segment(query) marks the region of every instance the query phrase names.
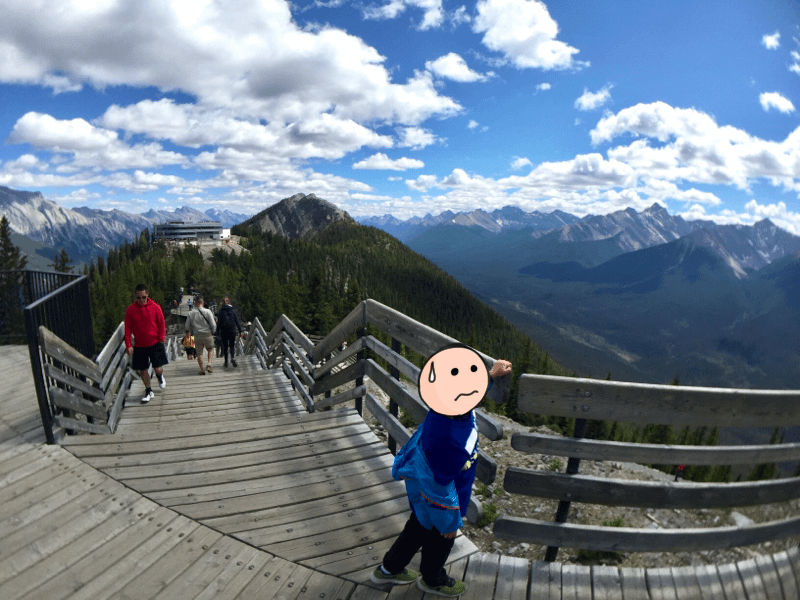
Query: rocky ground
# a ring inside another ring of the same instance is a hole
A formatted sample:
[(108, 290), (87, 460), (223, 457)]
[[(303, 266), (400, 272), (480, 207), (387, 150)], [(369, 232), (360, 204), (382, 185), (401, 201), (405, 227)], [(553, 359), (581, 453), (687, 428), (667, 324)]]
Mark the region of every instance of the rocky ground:
[[(624, 527), (682, 529), (729, 526), (778, 520), (796, 516), (800, 507), (800, 499), (786, 503), (728, 509), (675, 510), (671, 509), (642, 509), (581, 504), (573, 503), (568, 518), (570, 522), (592, 525), (622, 519)], [(565, 472), (566, 458), (521, 453), (511, 448), (511, 436), (518, 431), (534, 431), (550, 435), (558, 435), (544, 427), (530, 429), (501, 416), (491, 415), (504, 426), (505, 436), (500, 440), (492, 443), (481, 436), (480, 445), (498, 464), (497, 481), (486, 487), (477, 480), (473, 493), (487, 511), (496, 509), (497, 515), (509, 515), (549, 521), (554, 518), (558, 502), (506, 493), (502, 485), (507, 467), (514, 466), (540, 470), (556, 470)], [(798, 545), (800, 538), (795, 537), (754, 546), (692, 553), (620, 553), (604, 556), (595, 556), (566, 547), (559, 552), (557, 561), (584, 564), (606, 564), (624, 567), (653, 567), (698, 565), (734, 562), (764, 554), (770, 554)], [(538, 560), (543, 560), (545, 548), (539, 545), (501, 540), (494, 537), (490, 523), (482, 527), (466, 523), (463, 532), (483, 551)], [(609, 463), (583, 460), (579, 473), (612, 479), (634, 479), (646, 481), (672, 481), (674, 477), (657, 470), (630, 463)], [(382, 440), (388, 437), (381, 426), (365, 411), (366, 420)], [(367, 380), (368, 390), (379, 400), (388, 401), (382, 391)]]

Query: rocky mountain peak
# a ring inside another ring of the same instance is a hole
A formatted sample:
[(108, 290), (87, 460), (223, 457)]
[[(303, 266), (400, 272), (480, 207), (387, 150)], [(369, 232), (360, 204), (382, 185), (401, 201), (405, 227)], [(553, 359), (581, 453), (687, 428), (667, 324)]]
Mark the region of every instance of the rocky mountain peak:
[(256, 227), (264, 232), (268, 232), (288, 238), (307, 238), (312, 237), (322, 231), (330, 225), (340, 220), (354, 221), (348, 214), (331, 203), (312, 194), (305, 194), (299, 193), (284, 199), (247, 220), (242, 225), (246, 227)]

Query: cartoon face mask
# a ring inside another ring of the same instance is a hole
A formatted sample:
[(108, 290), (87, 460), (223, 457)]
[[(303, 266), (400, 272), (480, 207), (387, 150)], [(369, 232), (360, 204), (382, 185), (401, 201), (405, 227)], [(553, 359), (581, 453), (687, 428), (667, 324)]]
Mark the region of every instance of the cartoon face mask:
[(446, 347), (431, 356), (423, 366), (418, 384), (421, 398), (431, 410), (443, 415), (454, 416), (465, 414), (475, 407), (483, 398), (489, 388), (489, 374), (480, 356), (470, 348), (462, 346)]

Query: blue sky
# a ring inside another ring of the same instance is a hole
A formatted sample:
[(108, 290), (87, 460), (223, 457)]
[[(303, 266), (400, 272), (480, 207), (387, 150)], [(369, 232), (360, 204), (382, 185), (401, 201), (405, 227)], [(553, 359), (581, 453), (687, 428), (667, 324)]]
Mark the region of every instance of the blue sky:
[(251, 214), (297, 192), (317, 194), (356, 216), (391, 214), (400, 217), (515, 205), (529, 211), (563, 210), (577, 215), (604, 214), (630, 206), (642, 210), (655, 202), (684, 217), (749, 224), (766, 217), (800, 235), (800, 4), (795, 0), (668, 0), (481, 0), (465, 3), (460, 0), (323, 0), (288, 3), (276, 0), (42, 0), (0, 0), (0, 185), (41, 192), (60, 204), (137, 212), (188, 205)]

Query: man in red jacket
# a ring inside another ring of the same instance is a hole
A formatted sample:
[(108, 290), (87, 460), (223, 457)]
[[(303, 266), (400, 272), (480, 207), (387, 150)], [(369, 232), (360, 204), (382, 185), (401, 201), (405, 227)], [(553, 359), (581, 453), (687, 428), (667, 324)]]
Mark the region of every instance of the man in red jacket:
[[(166, 387), (166, 382), (163, 376), (163, 365), (169, 363), (164, 345), (165, 335), (165, 323), (161, 307), (148, 297), (147, 287), (143, 284), (138, 284), (135, 289), (135, 302), (127, 308), (124, 322), (125, 334), (125, 343), (128, 355), (133, 357), (132, 364), (133, 369), (140, 372), (141, 378), (145, 386), (145, 395), (141, 398), (141, 403), (148, 403), (155, 395), (150, 386), (149, 366), (152, 364), (162, 389)], [(132, 345), (131, 334), (134, 339)]]

